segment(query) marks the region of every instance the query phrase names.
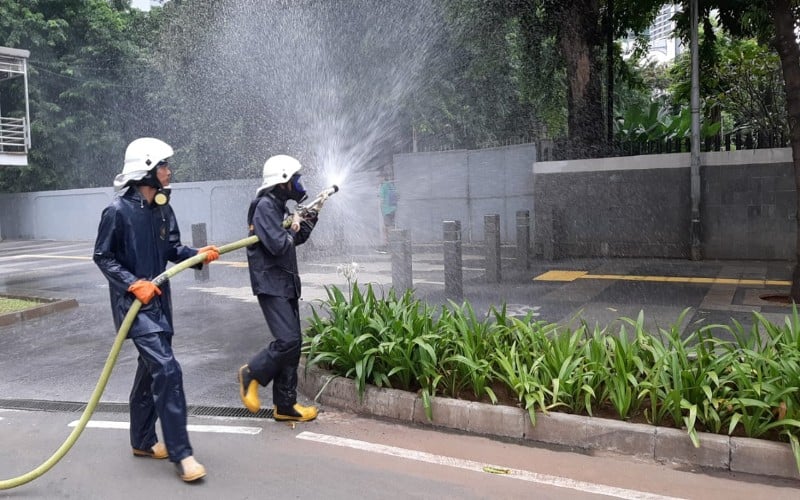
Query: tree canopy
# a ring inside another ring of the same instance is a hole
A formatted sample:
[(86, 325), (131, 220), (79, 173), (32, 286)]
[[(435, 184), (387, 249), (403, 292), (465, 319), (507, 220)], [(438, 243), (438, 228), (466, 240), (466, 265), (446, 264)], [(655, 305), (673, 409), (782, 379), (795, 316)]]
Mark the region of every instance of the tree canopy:
[[(606, 153), (609, 121), (649, 110), (651, 101), (665, 102), (675, 119), (688, 101), (686, 71), (660, 72), (660, 91), (646, 71), (623, 59), (615, 40), (630, 33), (642, 34), (665, 1), (605, 0), (566, 2), (551, 0), (438, 0), (427, 2), (344, 0), (338, 2), (259, 0), (172, 0), (147, 12), (131, 9), (125, 0), (6, 0), (0, 4), (0, 45), (31, 50), (29, 73), (33, 142), (28, 168), (0, 168), (0, 191), (13, 191), (108, 186), (120, 168), (125, 145), (138, 136), (159, 136), (182, 153), (174, 168), (177, 181), (253, 177), (266, 156), (285, 151), (314, 166), (332, 159), (365, 168), (379, 168), (398, 152), (491, 146), (556, 138), (584, 155)], [(736, 127), (779, 127), (781, 113), (757, 111), (768, 99), (772, 109), (780, 109), (782, 97), (776, 86), (777, 53), (769, 43), (769, 17), (752, 2), (702, 2), (702, 14), (719, 4), (721, 22), (731, 33), (711, 45), (714, 71), (705, 96), (707, 108), (725, 107)], [(20, 93), (13, 85), (0, 87), (0, 109), (7, 113)], [(746, 15), (729, 20), (737, 8)], [(675, 68), (687, 68), (686, 61), (679, 59)]]

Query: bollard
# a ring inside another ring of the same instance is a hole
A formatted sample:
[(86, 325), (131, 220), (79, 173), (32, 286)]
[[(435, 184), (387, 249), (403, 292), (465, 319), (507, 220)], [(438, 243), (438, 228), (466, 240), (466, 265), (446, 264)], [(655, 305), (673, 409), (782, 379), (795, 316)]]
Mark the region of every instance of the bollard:
[(399, 295), (412, 288), (412, 260), (411, 245), (407, 230), (403, 229), (390, 229), (388, 237), (391, 256), (392, 276), (392, 286)]
[(460, 221), (443, 221), (443, 243), (444, 265), (445, 298), (458, 302), (463, 301), (463, 278), (461, 226)]
[(530, 261), (529, 257), (530, 251), (530, 214), (528, 210), (520, 210), (516, 212), (516, 225), (517, 247), (516, 257), (518, 266), (523, 269), (530, 269)]
[(500, 234), (500, 214), (484, 215), (485, 247), (485, 257), (486, 279), (487, 283), (499, 283), (501, 280), (501, 257)]
[[(207, 241), (206, 224), (204, 223), (200, 223), (198, 224), (192, 224), (191, 228), (192, 234), (192, 244), (194, 248), (201, 248), (208, 245)], [(200, 270), (194, 269), (195, 281), (208, 281), (210, 277), (209, 264), (205, 263)]]

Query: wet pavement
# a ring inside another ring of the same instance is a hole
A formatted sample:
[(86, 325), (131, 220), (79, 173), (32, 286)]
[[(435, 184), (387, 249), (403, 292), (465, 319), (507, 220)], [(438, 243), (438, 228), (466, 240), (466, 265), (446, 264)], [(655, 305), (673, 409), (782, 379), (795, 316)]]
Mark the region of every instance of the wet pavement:
[[(502, 283), (486, 284), (479, 248), (466, 248), (463, 257), (464, 299), (480, 314), (505, 304), (508, 315), (523, 316), (529, 313), (538, 319), (576, 325), (578, 316), (592, 326), (618, 325), (618, 317), (635, 317), (643, 310), (648, 329), (669, 328), (688, 307), (682, 328), (685, 332), (699, 324), (731, 324), (731, 317), (748, 327), (756, 310), (772, 322), (781, 323), (791, 308), (761, 299), (764, 295), (788, 293), (791, 264), (782, 261), (692, 261), (657, 259), (576, 259), (556, 261), (533, 261), (528, 269), (517, 265), (513, 258), (503, 258)], [(86, 401), (91, 393), (115, 335), (111, 318), (106, 281), (91, 260), (92, 242), (36, 241), (1, 241), (0, 246), (0, 294), (76, 300), (78, 307), (0, 327), (0, 399), (67, 401)], [(175, 353), (184, 370), (185, 387), (190, 404), (240, 408), (234, 372), (271, 339), (255, 298), (251, 294), (244, 250), (238, 250), (224, 255), (210, 266), (210, 279), (201, 282), (192, 269), (172, 277), (176, 334), (174, 338)], [(391, 285), (391, 256), (367, 248), (337, 255), (300, 252), (300, 268), (303, 285), (302, 317), (307, 318), (326, 296), (325, 286), (349, 287), (343, 268), (357, 263), (357, 282), (372, 285), (378, 291), (388, 291)], [(412, 269), (415, 295), (432, 305), (446, 304), (441, 246), (414, 246)], [(126, 402), (136, 363), (135, 348), (126, 341), (102, 399), (107, 402)], [(270, 404), (271, 390), (261, 390), (265, 406)], [(729, 334), (720, 328), (718, 335), (723, 337)]]
[[(0, 419), (5, 426), (19, 427), (0, 459), (3, 479), (28, 470), (50, 454), (65, 435), (65, 426), (51, 427), (53, 422), (76, 420), (95, 387), (115, 335), (105, 279), (91, 260), (92, 242), (36, 241), (1, 241), (0, 246), (0, 294), (75, 301), (66, 309), (0, 326)], [(480, 315), (505, 304), (507, 314), (576, 325), (579, 317), (591, 325), (619, 327), (619, 317), (635, 317), (643, 310), (647, 328), (669, 328), (686, 309), (682, 331), (687, 332), (699, 324), (729, 323), (733, 317), (749, 329), (755, 310), (774, 323), (782, 323), (791, 309), (760, 297), (788, 293), (791, 265), (785, 262), (755, 261), (687, 261), (652, 259), (575, 259), (550, 262), (532, 261), (529, 267), (518, 266), (513, 258), (503, 258), (502, 283), (486, 284), (480, 248), (466, 248), (463, 256), (464, 298)], [(190, 424), (256, 429), (286, 429), (272, 424), (265, 410), (256, 419), (242, 409), (235, 380), (236, 369), (271, 339), (256, 301), (251, 293), (244, 251), (238, 249), (210, 265), (209, 280), (190, 269), (172, 278), (175, 327), (174, 349), (183, 368)], [(78, 498), (130, 498), (130, 491), (93, 483), (92, 470), (104, 470), (112, 480), (135, 488), (136, 480), (127, 476), (126, 467), (160, 470), (147, 496), (160, 492), (178, 496), (201, 490), (182, 490), (169, 466), (130, 461), (122, 431), (114, 441), (101, 438), (111, 431), (95, 430), (79, 440), (76, 449), (55, 470), (30, 488), (10, 490), (31, 498), (48, 497), (53, 492)], [(303, 453), (282, 458), (269, 450), (276, 440), (293, 439), (301, 429), (286, 434), (272, 430), (264, 447), (239, 437), (214, 439), (215, 430), (195, 431), (193, 439), (200, 442), (214, 475), (199, 497), (217, 498), (222, 490), (237, 498), (262, 497), (263, 492), (247, 481), (262, 475), (255, 465), (236, 458), (245, 452), (266, 461), (304, 463)], [(306, 318), (326, 297), (326, 286), (350, 287), (343, 271), (356, 265), (359, 284), (371, 283), (377, 291), (388, 291), (392, 279), (390, 255), (368, 248), (335, 255), (300, 252), (304, 299), (301, 303), (301, 317)], [(92, 422), (126, 422), (128, 393), (136, 366), (136, 354), (131, 342), (125, 342)], [(412, 269), (415, 295), (433, 306), (446, 304), (441, 247), (414, 246)], [(311, 429), (342, 429), (346, 421), (363, 432), (366, 425), (323, 404), (324, 417), (306, 425)], [(294, 479), (288, 496), (303, 497), (302, 470), (287, 471)], [(323, 488), (331, 498), (353, 496), (347, 488), (335, 491)], [(261, 390), (262, 407), (271, 408), (271, 389)], [(770, 484), (793, 492), (796, 482), (776, 483), (770, 478)], [(372, 487), (368, 474), (363, 476), (361, 489)], [(308, 404), (315, 394), (304, 394), (299, 401)], [(396, 427), (380, 432), (383, 437), (398, 432)], [(774, 454), (790, 465), (783, 449)], [(348, 477), (360, 478), (359, 472), (348, 469)], [(791, 467), (783, 477), (794, 477)]]

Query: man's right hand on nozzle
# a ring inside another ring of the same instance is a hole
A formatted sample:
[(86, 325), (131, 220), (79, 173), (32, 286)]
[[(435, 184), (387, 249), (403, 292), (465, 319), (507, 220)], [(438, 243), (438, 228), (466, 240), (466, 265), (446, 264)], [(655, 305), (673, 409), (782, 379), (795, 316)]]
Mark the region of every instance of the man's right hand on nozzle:
[(311, 209), (309, 209), (305, 215), (304, 218), (307, 222), (308, 221), (313, 225), (317, 224), (319, 214), (319, 210)]
[(144, 280), (138, 280), (129, 286), (128, 291), (134, 294), (139, 301), (146, 305), (152, 300), (155, 295), (161, 295), (162, 293), (160, 289), (155, 284), (150, 281)]

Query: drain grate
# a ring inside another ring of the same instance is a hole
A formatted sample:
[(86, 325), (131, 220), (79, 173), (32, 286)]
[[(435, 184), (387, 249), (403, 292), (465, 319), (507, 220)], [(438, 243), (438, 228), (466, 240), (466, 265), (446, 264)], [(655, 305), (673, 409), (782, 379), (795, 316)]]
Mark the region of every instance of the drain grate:
[(188, 408), (188, 414), (191, 416), (209, 416), (226, 417), (249, 418), (273, 418), (273, 409), (262, 409), (255, 414), (244, 408), (223, 407), (215, 406), (194, 406), (190, 405)]
[[(85, 410), (87, 403), (79, 402), (37, 400), (0, 399), (0, 409), (8, 409), (59, 412), (74, 412), (79, 413)], [(189, 416), (207, 416), (245, 418), (273, 418), (273, 409), (263, 409), (256, 413), (250, 413), (246, 408), (240, 408), (213, 406), (189, 405), (187, 409)], [(102, 413), (128, 413), (128, 403), (109, 403), (99, 402), (95, 411)]]

